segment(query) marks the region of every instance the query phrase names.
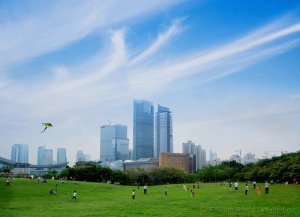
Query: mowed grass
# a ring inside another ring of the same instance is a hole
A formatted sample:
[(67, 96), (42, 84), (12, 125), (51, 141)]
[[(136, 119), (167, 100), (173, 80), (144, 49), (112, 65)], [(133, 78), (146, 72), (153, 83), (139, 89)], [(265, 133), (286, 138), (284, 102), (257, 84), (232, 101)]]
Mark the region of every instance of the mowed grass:
[[(64, 217), (85, 216), (89, 217), (96, 216), (114, 216), (118, 217), (127, 216), (161, 216), (165, 217), (172, 216), (190, 217), (197, 216), (253, 216), (257, 217), (262, 216), (292, 216), (290, 217), (300, 216), (300, 186), (291, 184), (287, 186), (280, 184), (273, 184), (270, 189), (270, 194), (265, 195), (263, 190), (261, 195), (257, 195), (251, 184), (248, 195), (244, 194), (245, 183), (240, 183), (240, 190), (236, 192), (229, 192), (228, 186), (216, 183), (200, 184), (199, 189), (194, 190), (196, 194), (194, 199), (189, 191), (183, 191), (183, 184), (173, 185), (167, 185), (168, 189), (167, 199), (164, 194), (164, 186), (148, 186), (148, 195), (143, 195), (143, 187), (122, 186), (109, 184), (67, 181), (63, 184), (56, 180), (41, 184), (37, 180), (19, 179), (14, 179), (11, 183), (11, 187), (6, 187), (5, 179), (1, 178), (0, 183), (0, 217), (15, 217), (19, 216), (26, 217), (38, 216), (47, 217), (61, 216)], [(56, 195), (49, 195), (49, 189), (54, 188), (57, 183), (58, 191)], [(76, 189), (78, 201), (71, 201), (72, 193)], [(131, 194), (134, 188), (136, 192), (136, 200), (131, 200)], [(191, 184), (187, 185), (191, 190)]]

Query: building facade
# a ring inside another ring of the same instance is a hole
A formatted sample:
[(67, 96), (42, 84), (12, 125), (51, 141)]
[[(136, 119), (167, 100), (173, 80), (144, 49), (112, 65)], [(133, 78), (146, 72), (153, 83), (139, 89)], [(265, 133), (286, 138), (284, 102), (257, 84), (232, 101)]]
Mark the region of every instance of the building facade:
[(46, 159), (45, 152), (46, 149), (45, 146), (39, 146), (38, 148), (38, 152), (37, 165), (46, 165), (45, 160)]
[(159, 158), (159, 167), (164, 168), (175, 168), (181, 170), (185, 172), (194, 172), (193, 169), (193, 155), (189, 154), (175, 153), (160, 153)]
[(150, 158), (154, 156), (154, 108), (152, 103), (144, 100), (134, 100), (133, 124), (133, 159), (136, 160), (143, 158)]
[(57, 151), (57, 164), (66, 163), (67, 161), (66, 153), (66, 149), (64, 148), (58, 148)]
[(110, 161), (125, 160), (129, 159), (129, 140), (127, 137), (127, 126), (121, 125), (103, 125), (105, 126), (101, 126), (100, 131), (100, 161), (105, 162)]
[(257, 161), (256, 156), (255, 158), (255, 154), (250, 153), (246, 153), (248, 154), (244, 155), (244, 162), (243, 162), (245, 165), (251, 163), (256, 163)]
[(52, 165), (53, 163), (53, 150), (51, 149), (45, 149), (45, 165)]
[(12, 146), (11, 153), (11, 160), (16, 162), (19, 163), (28, 163), (28, 145), (26, 144), (15, 144)]
[(85, 161), (84, 152), (82, 150), (78, 150), (76, 154), (76, 162), (81, 162)]
[(192, 154), (194, 159), (193, 161), (194, 163), (193, 170), (196, 171), (202, 168), (206, 165), (206, 150), (201, 147), (203, 146), (199, 145), (195, 145), (192, 141), (188, 141), (187, 143), (183, 143), (182, 146), (182, 153), (188, 154)]
[(169, 108), (158, 105), (158, 109), (155, 118), (155, 135), (154, 156), (158, 157), (161, 152), (166, 153), (173, 153), (173, 135), (172, 120), (172, 116), (171, 112)]
[(196, 171), (203, 168), (206, 164), (206, 150), (201, 147), (203, 146), (199, 145), (197, 146), (196, 147), (197, 152), (196, 155)]
[(123, 164), (125, 172), (127, 170), (138, 169), (151, 170), (159, 167), (159, 163), (158, 158), (143, 158), (145, 159), (140, 159), (136, 161), (128, 160), (124, 161)]

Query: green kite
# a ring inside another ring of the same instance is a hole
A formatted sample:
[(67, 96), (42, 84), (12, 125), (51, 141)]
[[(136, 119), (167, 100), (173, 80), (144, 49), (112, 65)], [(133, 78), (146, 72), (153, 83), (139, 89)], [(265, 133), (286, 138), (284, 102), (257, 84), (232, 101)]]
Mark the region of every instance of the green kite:
[(42, 133), (49, 127), (53, 127), (51, 123), (43, 123), (41, 124), (45, 127), (44, 130), (40, 133)]

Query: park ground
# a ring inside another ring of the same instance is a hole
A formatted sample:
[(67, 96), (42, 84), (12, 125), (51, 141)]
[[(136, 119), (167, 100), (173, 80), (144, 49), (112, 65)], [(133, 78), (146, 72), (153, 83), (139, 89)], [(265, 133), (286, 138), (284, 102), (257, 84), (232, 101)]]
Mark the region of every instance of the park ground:
[[(88, 217), (99, 216), (114, 216), (118, 217), (145, 216), (179, 217), (210, 216), (228, 216), (263, 217), (272, 216), (291, 217), (300, 216), (300, 185), (296, 185), (290, 184), (286, 186), (282, 184), (273, 184), (268, 195), (264, 194), (263, 189), (263, 184), (257, 184), (262, 186), (262, 194), (257, 195), (253, 188), (252, 184), (249, 184), (250, 189), (248, 195), (244, 195), (245, 183), (240, 182), (238, 191), (229, 192), (229, 186), (218, 183), (203, 183), (193, 189), (192, 184), (185, 184), (190, 190), (185, 192), (182, 184), (166, 185), (168, 189), (168, 196), (166, 197), (164, 193), (164, 185), (156, 186), (149, 186), (147, 196), (143, 192), (143, 187), (124, 186), (118, 185), (100, 183), (67, 181), (63, 184), (58, 180), (50, 180), (46, 183), (40, 183), (36, 180), (22, 179), (12, 179), (10, 187), (6, 186), (6, 182), (4, 178), (0, 178), (0, 217), (31, 217), (35, 216), (50, 217), (71, 217), (84, 216)], [(71, 200), (74, 189), (77, 191), (77, 201)], [(51, 188), (56, 189), (57, 184), (57, 193), (53, 195), (48, 194)], [(133, 188), (137, 194), (135, 200), (132, 200), (131, 196)], [(191, 188), (195, 193), (195, 198), (191, 196)]]

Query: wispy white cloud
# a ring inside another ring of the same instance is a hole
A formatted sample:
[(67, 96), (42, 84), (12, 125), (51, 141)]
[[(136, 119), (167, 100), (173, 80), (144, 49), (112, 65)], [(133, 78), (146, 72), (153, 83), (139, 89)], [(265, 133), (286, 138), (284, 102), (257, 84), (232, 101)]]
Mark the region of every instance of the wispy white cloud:
[[(133, 87), (147, 87), (151, 88), (155, 85), (159, 90), (159, 86), (165, 86), (169, 83), (182, 78), (197, 74), (206, 73), (213, 70), (218, 71), (218, 74), (213, 76), (209, 79), (205, 78), (206, 81), (210, 80), (214, 78), (219, 78), (239, 71), (243, 68), (261, 61), (263, 57), (267, 58), (286, 51), (293, 48), (299, 44), (299, 39), (287, 39), (284, 41), (279, 42), (275, 45), (271, 43), (286, 36), (294, 34), (300, 31), (300, 23), (292, 24), (287, 27), (287, 23), (281, 23), (280, 28), (278, 28), (278, 22), (267, 26), (229, 44), (206, 52), (186, 57), (180, 57), (181, 61), (178, 61), (179, 58), (173, 61), (169, 60), (167, 65), (158, 65), (143, 71), (143, 73), (132, 73), (130, 81)], [(230, 73), (224, 74), (224, 66), (225, 66)], [(234, 70), (228, 70), (229, 66)], [(239, 65), (235, 63), (243, 63)], [(204, 81), (199, 81), (200, 83)]]
[[(156, 0), (146, 3), (139, 1), (119, 1), (115, 0), (107, 1), (98, 1), (93, 0), (89, 1), (74, 1), (71, 5), (69, 1), (62, 1), (58, 3), (46, 5), (42, 8), (33, 8), (32, 15), (24, 16), (16, 22), (6, 22), (0, 26), (0, 66), (4, 67), (11, 63), (20, 61), (50, 52), (56, 50), (84, 37), (100, 28), (108, 27), (121, 21), (128, 19), (132, 19), (137, 16), (142, 15), (144, 16), (148, 14), (155, 13), (162, 9), (178, 3), (180, 1), (160, 1)], [(135, 6), (127, 7), (124, 11), (124, 7), (131, 4)]]
[(141, 62), (147, 58), (148, 58), (156, 52), (164, 45), (173, 37), (181, 31), (180, 25), (183, 19), (177, 19), (175, 20), (174, 20), (172, 25), (164, 32), (160, 34), (159, 35), (155, 41), (144, 51), (136, 57), (130, 61), (128, 65), (129, 67)]

